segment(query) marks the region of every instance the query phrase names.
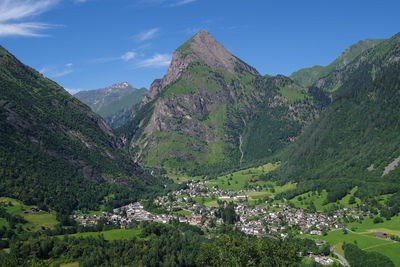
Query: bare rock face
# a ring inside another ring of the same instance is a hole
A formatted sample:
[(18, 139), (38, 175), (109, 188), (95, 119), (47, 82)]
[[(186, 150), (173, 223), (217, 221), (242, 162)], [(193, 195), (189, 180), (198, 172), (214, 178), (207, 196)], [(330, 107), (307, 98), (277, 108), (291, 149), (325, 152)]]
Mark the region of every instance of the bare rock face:
[(189, 43), (197, 60), (203, 60), (206, 64), (212, 68), (219, 68), (227, 70), (231, 72), (236, 72), (235, 68), (238, 67), (246, 70), (251, 73), (255, 75), (259, 75), (258, 71), (251, 67), (234, 56), (221, 44), (214, 39), (207, 31), (201, 31), (193, 37), (193, 41)]
[(145, 129), (145, 133), (149, 135), (156, 131), (180, 131), (191, 137), (198, 138), (203, 141), (208, 143), (222, 141), (215, 133), (215, 128), (211, 125), (205, 125), (201, 122), (209, 113), (215, 111), (222, 104), (227, 104), (231, 102), (229, 94), (225, 91), (217, 92), (211, 92), (199, 87), (198, 94), (193, 94), (181, 95), (175, 98), (161, 99), (156, 103), (153, 113), (149, 122)]

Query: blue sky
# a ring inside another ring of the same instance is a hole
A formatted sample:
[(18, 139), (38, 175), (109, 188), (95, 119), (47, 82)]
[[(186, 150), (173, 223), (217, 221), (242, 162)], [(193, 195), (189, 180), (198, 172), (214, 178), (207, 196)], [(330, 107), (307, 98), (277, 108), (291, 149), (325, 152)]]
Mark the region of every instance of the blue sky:
[(0, 0), (0, 44), (11, 52), (26, 64), (40, 71), (46, 76), (54, 80), (71, 92), (104, 87), (117, 82), (127, 81), (136, 87), (148, 87), (155, 78), (160, 78), (165, 74), (169, 60), (174, 50), (199, 30), (206, 29), (212, 34), (234, 54), (257, 69), (263, 74), (289, 74), (303, 67), (328, 64), (350, 45), (365, 38), (387, 38), (400, 31), (400, 1), (396, 0), (373, 1), (369, 0), (282, 0), (278, 1), (258, 0), (243, 1), (237, 0)]

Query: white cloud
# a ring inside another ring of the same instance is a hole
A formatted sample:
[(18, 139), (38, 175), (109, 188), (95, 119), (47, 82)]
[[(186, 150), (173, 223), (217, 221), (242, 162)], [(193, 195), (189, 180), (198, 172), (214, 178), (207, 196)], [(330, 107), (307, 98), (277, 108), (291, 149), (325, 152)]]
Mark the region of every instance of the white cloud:
[(64, 70), (58, 72), (54, 72), (53, 75), (52, 73), (50, 77), (52, 78), (56, 78), (68, 75), (69, 74), (74, 72), (75, 71), (71, 69), (68, 69)]
[(177, 6), (180, 6), (195, 2), (198, 0), (181, 0), (179, 1), (178, 1), (169, 5), (172, 7)]
[(73, 64), (71, 63), (67, 63), (69, 64), (65, 64), (63, 67), (47, 66), (40, 69), (39, 72), (48, 77), (53, 79), (54, 78), (58, 78), (64, 76), (65, 76), (74, 72), (74, 69), (72, 69)]
[(46, 29), (52, 28), (52, 26), (47, 24), (37, 23), (24, 23), (8, 24), (4, 24), (0, 23), (0, 37), (3, 36), (3, 37), (10, 36), (19, 36), (40, 37), (44, 37), (48, 35), (38, 33), (38, 31)]
[(133, 51), (129, 51), (119, 56), (105, 57), (92, 59), (91, 62), (96, 63), (104, 63), (116, 61), (122, 60), (127, 62), (137, 57), (137, 53)]
[(171, 55), (169, 54), (155, 54), (153, 57), (139, 61), (137, 65), (139, 67), (164, 67), (169, 65), (171, 61)]
[(73, 0), (74, 3), (84, 3), (90, 1), (88, 0)]
[(139, 2), (146, 4), (161, 4), (167, 7), (173, 7), (185, 5), (191, 3), (198, 1), (196, 0), (142, 0)]
[(60, 1), (58, 0), (0, 0), (0, 36), (20, 36), (41, 37), (47, 35), (40, 34), (39, 31), (46, 29), (53, 27), (51, 25), (43, 23), (31, 22), (15, 22), (40, 15), (42, 13), (47, 11)]
[(123, 61), (129, 61), (135, 58), (137, 54), (134, 52), (131, 51), (127, 52), (120, 57)]
[(159, 29), (157, 28), (154, 28), (150, 29), (141, 33), (137, 34), (135, 37), (138, 41), (143, 42), (141, 41), (146, 41), (152, 39), (156, 37), (159, 31)]

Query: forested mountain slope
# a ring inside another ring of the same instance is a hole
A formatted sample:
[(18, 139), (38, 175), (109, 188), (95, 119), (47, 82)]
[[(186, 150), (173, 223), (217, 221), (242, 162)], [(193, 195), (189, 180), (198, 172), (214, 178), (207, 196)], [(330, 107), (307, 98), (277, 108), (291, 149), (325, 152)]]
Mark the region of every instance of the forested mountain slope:
[(89, 208), (95, 208), (106, 195), (114, 194), (115, 202), (128, 197), (135, 198), (141, 191), (145, 192), (150, 185), (157, 185), (157, 180), (144, 172), (138, 166), (134, 165), (126, 154), (121, 150), (122, 142), (100, 117), (54, 82), (50, 81), (34, 70), (24, 65), (0, 46), (0, 195), (16, 198), (32, 204), (53, 208), (60, 212), (67, 213), (74, 209)]
[(317, 113), (318, 107), (311, 93), (292, 82), (289, 78), (282, 76), (262, 76), (253, 68), (231, 54), (206, 31), (201, 31), (175, 51), (167, 74), (163, 79), (154, 81), (148, 95), (144, 97), (140, 108), (133, 119), (122, 131), (127, 140), (130, 140), (130, 150), (138, 162), (148, 166), (165, 168), (171, 172), (186, 173), (194, 175), (214, 173), (259, 161), (275, 153), (294, 140), (301, 132), (303, 127), (312, 121)]
[(300, 85), (307, 87), (312, 85), (321, 78), (327, 75), (333, 71), (338, 70), (344, 67), (352, 61), (364, 51), (373, 47), (385, 40), (383, 39), (366, 39), (355, 44), (349, 47), (336, 59), (332, 63), (327, 66), (316, 66), (309, 68), (305, 68), (295, 72), (289, 76), (290, 78)]
[(400, 98), (400, 33), (393, 37), (364, 52), (353, 61), (341, 69), (332, 73), (316, 82), (319, 89), (331, 93), (333, 102), (325, 107), (319, 118), (312, 123), (293, 145), (288, 147), (282, 157), (284, 164), (277, 173), (286, 179), (294, 179), (298, 181), (314, 180), (313, 184), (308, 183), (308, 186), (323, 187), (329, 190), (338, 190), (338, 197), (355, 185), (363, 185), (358, 192), (359, 195), (368, 194), (392, 193), (399, 190), (400, 134), (399, 114)]

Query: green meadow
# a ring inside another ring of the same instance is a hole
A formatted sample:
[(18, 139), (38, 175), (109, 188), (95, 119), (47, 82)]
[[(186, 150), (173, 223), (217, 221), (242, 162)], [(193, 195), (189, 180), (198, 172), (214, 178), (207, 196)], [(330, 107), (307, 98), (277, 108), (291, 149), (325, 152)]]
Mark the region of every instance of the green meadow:
[[(30, 231), (34, 231), (39, 230), (45, 228), (51, 228), (55, 227), (58, 223), (55, 212), (47, 212), (43, 211), (37, 212), (30, 212), (30, 210), (33, 206), (24, 205), (23, 203), (17, 200), (10, 198), (4, 197), (0, 197), (0, 202), (7, 203), (11, 203), (11, 206), (5, 206), (6, 211), (13, 215), (20, 215), (28, 222), (22, 225), (23, 229)], [(8, 226), (8, 224), (5, 220), (0, 218), (0, 226)]]
[(300, 208), (307, 208), (313, 202), (318, 211), (329, 210), (333, 205), (337, 205), (341, 207), (345, 207), (349, 208), (361, 203), (360, 199), (356, 197), (355, 198), (356, 203), (352, 204), (348, 204), (350, 199), (359, 188), (355, 187), (344, 197), (340, 200), (335, 203), (330, 203), (326, 204), (325, 202), (327, 198), (327, 194), (328, 194), (326, 190), (324, 190), (320, 193), (316, 192), (308, 192), (297, 196), (290, 200), (291, 203)]
[(396, 216), (392, 218), (390, 219), (392, 220), (386, 220), (382, 223), (380, 223), (374, 224), (372, 218), (367, 218), (362, 221), (362, 223), (355, 222), (347, 224), (349, 229), (353, 229), (354, 228), (356, 233), (364, 234), (371, 233), (381, 232), (395, 235), (400, 236), (400, 216)]
[(342, 246), (344, 242), (357, 244), (363, 250), (378, 252), (388, 257), (398, 266), (400, 266), (400, 243), (392, 240), (379, 238), (375, 236), (375, 232), (381, 232), (389, 234), (400, 235), (400, 216), (396, 216), (391, 220), (376, 224), (372, 223), (373, 219), (364, 219), (362, 223), (352, 223), (348, 224), (348, 229), (356, 228), (355, 232), (350, 231), (346, 234), (339, 230), (329, 232), (327, 236), (321, 236), (303, 235), (305, 237), (316, 240), (324, 240), (328, 242), (333, 246), (335, 246), (335, 251), (342, 255), (343, 253)]

